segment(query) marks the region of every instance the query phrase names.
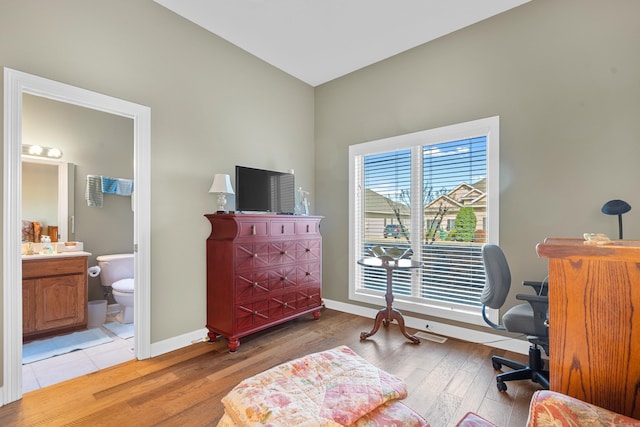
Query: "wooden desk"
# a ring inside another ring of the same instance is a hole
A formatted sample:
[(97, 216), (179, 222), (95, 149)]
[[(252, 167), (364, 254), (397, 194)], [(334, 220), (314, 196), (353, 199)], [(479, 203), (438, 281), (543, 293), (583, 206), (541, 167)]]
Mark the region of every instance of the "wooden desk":
[(537, 254), (549, 260), (550, 390), (557, 391), (634, 418), (640, 418), (640, 241), (614, 241), (606, 245), (585, 245), (582, 239), (548, 239), (537, 246)]

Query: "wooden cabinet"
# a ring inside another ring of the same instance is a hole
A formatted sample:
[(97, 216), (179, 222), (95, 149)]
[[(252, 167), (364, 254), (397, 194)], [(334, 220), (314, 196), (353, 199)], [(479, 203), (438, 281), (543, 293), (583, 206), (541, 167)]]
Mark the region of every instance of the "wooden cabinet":
[(215, 340), (220, 334), (228, 339), (228, 346), (231, 351), (237, 351), (240, 338), (264, 329), (312, 312), (315, 319), (319, 319), (321, 304), (321, 275), (322, 241), (319, 228), (321, 217), (239, 214), (211, 214), (206, 216), (211, 224), (212, 231), (207, 240), (207, 326), (210, 339)]
[(22, 284), (23, 296), (23, 340), (26, 341), (80, 329), (86, 329), (87, 323), (87, 273), (88, 261), (86, 256), (75, 257), (45, 258), (41, 259), (23, 260)]
[(547, 239), (537, 247), (538, 254), (549, 259), (549, 336), (550, 389), (634, 418), (640, 418), (640, 241), (615, 241), (607, 245), (587, 245), (576, 239)]

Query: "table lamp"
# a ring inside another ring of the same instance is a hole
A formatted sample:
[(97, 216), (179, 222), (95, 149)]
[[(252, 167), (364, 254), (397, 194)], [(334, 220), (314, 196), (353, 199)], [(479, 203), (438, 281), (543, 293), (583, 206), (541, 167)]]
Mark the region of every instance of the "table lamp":
[(612, 215), (618, 215), (619, 233), (619, 239), (622, 240), (623, 238), (622, 217), (622, 213), (623, 214), (631, 210), (631, 206), (627, 202), (620, 200), (611, 200), (604, 204), (601, 210), (603, 214)]
[(226, 174), (215, 174), (213, 182), (209, 191), (209, 193), (217, 193), (218, 195), (217, 201), (218, 205), (218, 213), (224, 213), (225, 206), (227, 202), (226, 197), (227, 194), (235, 194), (233, 189), (231, 185), (230, 176)]

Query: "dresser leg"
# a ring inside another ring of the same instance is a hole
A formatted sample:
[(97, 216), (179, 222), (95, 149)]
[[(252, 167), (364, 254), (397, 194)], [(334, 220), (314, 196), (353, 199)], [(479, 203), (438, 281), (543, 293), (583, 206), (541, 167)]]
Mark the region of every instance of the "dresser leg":
[(220, 336), (220, 335), (210, 330), (207, 335), (208, 335), (209, 341), (209, 342), (213, 342), (217, 341), (217, 340)]
[(228, 347), (230, 351), (231, 352), (236, 352), (240, 344), (239, 339), (235, 338), (236, 339), (229, 339), (228, 342)]

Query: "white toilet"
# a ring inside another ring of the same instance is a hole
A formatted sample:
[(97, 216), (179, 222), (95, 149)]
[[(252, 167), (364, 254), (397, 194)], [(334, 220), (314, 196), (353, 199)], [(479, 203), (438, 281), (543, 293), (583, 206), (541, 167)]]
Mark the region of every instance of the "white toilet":
[(96, 258), (100, 271), (100, 279), (103, 286), (112, 288), (112, 294), (115, 300), (120, 306), (121, 309), (116, 318), (119, 323), (132, 323), (134, 320), (134, 254), (115, 254), (113, 255), (101, 255)]

